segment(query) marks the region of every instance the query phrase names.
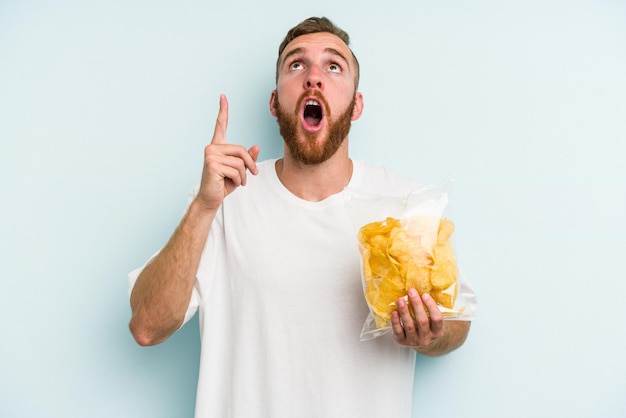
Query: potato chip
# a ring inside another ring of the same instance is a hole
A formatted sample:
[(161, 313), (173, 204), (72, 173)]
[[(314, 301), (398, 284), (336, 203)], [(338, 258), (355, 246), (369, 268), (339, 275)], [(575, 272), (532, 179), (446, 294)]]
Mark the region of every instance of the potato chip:
[(425, 216), (412, 218), (404, 225), (397, 219), (389, 218), (381, 222), (373, 222), (363, 226), (358, 234), (363, 260), (363, 276), (365, 287), (365, 297), (373, 313), (377, 329), (388, 325), (392, 313), (396, 308), (396, 299), (406, 296), (409, 288), (415, 288), (420, 294), (429, 293), (439, 305), (452, 309), (457, 295), (457, 281), (458, 271), (451, 243), (451, 236), (454, 230), (454, 223), (448, 220)]
[(451, 286), (445, 290), (437, 290), (433, 289), (429, 294), (436, 300), (438, 304), (444, 307), (449, 309), (453, 309), (455, 301), (458, 291), (458, 287), (456, 283)]
[(446, 289), (455, 283), (458, 275), (458, 271), (453, 250), (450, 244), (450, 238), (454, 229), (453, 223), (448, 220), (442, 220), (437, 238), (437, 241), (432, 250), (433, 262), (431, 277), (431, 283), (434, 289), (441, 290)]
[(407, 266), (405, 280), (405, 294), (407, 294), (409, 289), (413, 288), (417, 290), (419, 294), (427, 293), (431, 293), (432, 289), (432, 285), (430, 279), (431, 271), (430, 267), (411, 262), (409, 262)]

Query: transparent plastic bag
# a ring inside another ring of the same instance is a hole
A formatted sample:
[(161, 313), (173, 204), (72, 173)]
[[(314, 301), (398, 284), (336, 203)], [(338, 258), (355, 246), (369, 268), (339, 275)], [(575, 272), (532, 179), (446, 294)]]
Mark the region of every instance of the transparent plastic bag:
[(452, 243), (454, 224), (449, 218), (449, 196), (454, 182), (450, 180), (443, 183), (422, 188), (400, 197), (372, 195), (355, 192), (350, 193), (346, 203), (355, 231), (361, 256), (361, 273), (364, 295), (370, 311), (361, 331), (361, 340), (369, 340), (391, 331), (390, 315), (396, 308), (397, 298), (406, 297), (409, 288), (415, 288), (420, 293), (428, 293), (436, 300), (445, 320), (472, 320), (476, 306), (475, 293), (459, 271), (456, 262), (456, 256)]

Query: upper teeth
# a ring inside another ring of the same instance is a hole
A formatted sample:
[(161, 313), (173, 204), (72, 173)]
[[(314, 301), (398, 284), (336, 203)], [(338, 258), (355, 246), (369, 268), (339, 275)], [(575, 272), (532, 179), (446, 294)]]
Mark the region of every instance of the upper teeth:
[(307, 107), (308, 105), (319, 106), (319, 103), (313, 100), (308, 100), (306, 103)]

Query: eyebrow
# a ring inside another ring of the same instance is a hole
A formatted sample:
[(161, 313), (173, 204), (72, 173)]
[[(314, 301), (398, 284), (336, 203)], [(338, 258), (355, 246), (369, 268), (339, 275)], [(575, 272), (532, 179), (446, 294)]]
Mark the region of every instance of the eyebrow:
[[(332, 55), (337, 56), (347, 63), (349, 68), (351, 68), (349, 60), (339, 51), (337, 49), (328, 47), (324, 49), (324, 53)], [(299, 54), (305, 52), (304, 48), (300, 47), (294, 49), (290, 51), (284, 55), (281, 61), (281, 68), (284, 64), (291, 56)]]
[(345, 61), (348, 66), (350, 67), (350, 61), (339, 51), (333, 48), (327, 48), (323, 51), (326, 53), (340, 57), (343, 61)]

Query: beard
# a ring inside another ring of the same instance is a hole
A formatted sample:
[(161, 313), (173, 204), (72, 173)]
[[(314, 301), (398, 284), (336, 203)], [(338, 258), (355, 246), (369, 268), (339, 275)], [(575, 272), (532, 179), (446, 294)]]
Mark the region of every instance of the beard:
[(276, 116), (281, 136), (295, 159), (305, 164), (319, 164), (324, 162), (334, 155), (348, 136), (351, 126), (351, 119), (356, 97), (353, 98), (351, 103), (342, 114), (335, 119), (331, 119), (330, 107), (324, 98), (317, 91), (312, 94), (322, 102), (325, 111), (324, 115), (327, 125), (323, 131), (314, 133), (307, 132), (300, 128), (300, 114), (302, 100), (306, 97), (310, 97), (311, 93), (307, 92), (299, 99), (294, 113), (289, 113), (281, 107), (278, 96), (275, 97), (276, 105)]

